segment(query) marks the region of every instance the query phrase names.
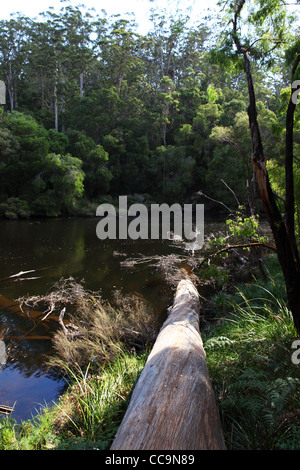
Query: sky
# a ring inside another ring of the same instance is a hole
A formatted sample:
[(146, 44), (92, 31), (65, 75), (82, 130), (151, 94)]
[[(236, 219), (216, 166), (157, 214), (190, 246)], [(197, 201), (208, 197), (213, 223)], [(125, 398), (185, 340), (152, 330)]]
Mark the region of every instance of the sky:
[(177, 8), (188, 15), (196, 21), (202, 17), (207, 8), (216, 6), (217, 0), (182, 0), (156, 0), (152, 1), (148, 0), (111, 0), (107, 1), (101, 0), (85, 0), (61, 2), (60, 0), (13, 0), (9, 1), (2, 1), (0, 12), (0, 19), (9, 19), (11, 13), (21, 12), (26, 16), (33, 18), (37, 16), (41, 12), (45, 11), (52, 5), (56, 11), (64, 6), (70, 4), (74, 6), (82, 4), (89, 8), (95, 8), (96, 12), (100, 13), (103, 8), (108, 15), (121, 14), (122, 16), (127, 12), (134, 12), (139, 28), (140, 33), (146, 33), (149, 27), (148, 21), (150, 9), (153, 8), (161, 10), (166, 9), (167, 12), (175, 12)]

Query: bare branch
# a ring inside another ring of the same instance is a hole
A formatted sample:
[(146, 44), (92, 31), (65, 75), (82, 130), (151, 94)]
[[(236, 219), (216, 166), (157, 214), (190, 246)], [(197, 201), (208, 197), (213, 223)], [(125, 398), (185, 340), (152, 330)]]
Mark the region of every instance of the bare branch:
[(264, 247), (276, 252), (277, 252), (276, 247), (267, 243), (261, 242), (252, 242), (252, 243), (233, 245), (231, 245), (211, 254), (202, 260), (198, 267), (200, 267), (206, 262), (212, 258), (226, 252), (240, 248), (259, 247)]

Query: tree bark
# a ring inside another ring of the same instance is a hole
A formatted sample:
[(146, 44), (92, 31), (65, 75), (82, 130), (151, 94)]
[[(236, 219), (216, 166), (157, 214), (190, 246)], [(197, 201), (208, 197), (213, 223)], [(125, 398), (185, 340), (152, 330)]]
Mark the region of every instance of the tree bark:
[[(296, 105), (293, 99), (293, 93), (295, 90), (292, 84), (291, 90), (291, 94), (286, 115), (286, 142), (285, 165), (286, 196), (285, 201), (286, 224), (288, 233), (293, 248), (295, 260), (298, 256), (295, 233), (295, 209), (294, 186), (294, 170), (293, 166), (294, 162), (294, 151), (293, 147), (294, 135), (294, 116)], [(300, 61), (300, 53), (297, 57), (292, 70), (292, 79)]]
[(58, 83), (58, 64), (56, 63), (55, 73), (54, 84), (54, 119), (55, 129), (57, 133), (58, 131), (58, 89), (57, 91)]
[(79, 77), (80, 87), (80, 98), (83, 98), (84, 94), (84, 74), (85, 73), (81, 72)]
[(266, 159), (264, 153), (257, 117), (256, 99), (255, 94), (250, 63), (248, 55), (248, 50), (241, 46), (237, 34), (237, 21), (246, 0), (241, 0), (237, 7), (233, 22), (233, 36), (237, 50), (243, 55), (245, 65), (248, 88), (249, 100), (248, 114), (252, 140), (252, 161), (259, 189), (260, 195), (267, 218), (274, 237), (278, 258), (285, 280), (288, 303), (293, 317), (294, 324), (299, 334), (300, 332), (300, 266), (294, 228), (294, 196), (293, 173), (293, 118), (294, 120), (293, 108), (290, 103), (287, 114), (286, 161), (286, 192), (287, 198), (286, 205), (286, 209), (288, 213), (286, 225), (277, 205), (270, 183), (266, 166)]
[(111, 447), (112, 450), (210, 450), (225, 449), (224, 439), (214, 395), (207, 368), (205, 354), (199, 330), (199, 294), (190, 280), (182, 280), (178, 285), (174, 303), (166, 320), (159, 334), (133, 393), (129, 406)]
[(9, 65), (9, 72), (10, 73), (6, 74), (7, 82), (7, 86), (9, 99), (10, 105), (10, 111), (13, 112), (14, 108), (14, 89), (13, 76), (12, 72), (11, 63)]
[(247, 74), (250, 103), (248, 112), (253, 146), (253, 154), (252, 159), (261, 198), (275, 241), (278, 258), (285, 279), (288, 302), (292, 313), (295, 326), (298, 332), (300, 332), (300, 270), (298, 253), (295, 239), (294, 224), (291, 220), (294, 216), (294, 199), (292, 165), (291, 161), (287, 161), (287, 182), (286, 193), (288, 197), (288, 214), (289, 228), (287, 228), (279, 210), (269, 181), (263, 149), (257, 119), (255, 98), (248, 54), (244, 52), (244, 58)]
[(61, 130), (64, 134), (66, 130), (65, 118), (66, 106), (66, 94), (65, 96), (66, 90), (65, 91), (66, 85), (66, 70), (65, 66), (62, 66), (62, 85), (61, 104), (61, 109), (62, 113), (61, 120)]

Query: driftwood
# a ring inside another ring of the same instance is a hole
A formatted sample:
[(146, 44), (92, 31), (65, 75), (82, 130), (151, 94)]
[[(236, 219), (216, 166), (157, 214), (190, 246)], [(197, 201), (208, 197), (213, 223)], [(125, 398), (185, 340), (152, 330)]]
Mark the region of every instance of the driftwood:
[[(45, 320), (51, 320), (57, 322), (59, 321), (59, 317), (55, 314), (48, 311), (45, 316), (45, 312), (33, 309), (28, 305), (26, 305), (26, 311), (24, 311), (22, 307), (24, 302), (23, 298), (17, 301), (11, 300), (0, 294), (0, 307), (6, 308), (10, 312), (18, 315), (27, 319), (29, 318), (33, 321), (34, 325), (30, 330), (20, 336), (8, 335), (4, 335), (8, 339), (16, 339), (20, 340), (26, 337), (26, 339), (41, 340), (41, 339), (48, 340), (53, 338), (47, 335), (38, 336), (30, 334)], [(69, 323), (69, 320), (64, 319), (63, 322), (66, 327)], [(48, 331), (49, 328), (45, 321), (44, 323), (45, 329)], [(0, 330), (0, 339), (2, 339), (2, 335)]]
[(1, 414), (5, 415), (9, 415), (13, 410), (14, 412), (14, 407), (12, 407), (4, 405), (0, 405), (0, 416)]
[(276, 247), (270, 244), (262, 242), (249, 242), (251, 243), (242, 244), (230, 245), (215, 252), (209, 255), (205, 258), (199, 263), (199, 267), (201, 267), (204, 263), (208, 261), (212, 258), (229, 251), (236, 251), (236, 249), (243, 248), (259, 247), (263, 247), (276, 252)]
[(198, 292), (190, 280), (182, 280), (178, 285), (173, 305), (169, 310), (169, 315), (160, 332), (134, 390), (127, 411), (115, 437), (111, 450), (218, 450), (225, 449), (224, 439), (214, 395), (207, 368), (205, 354), (199, 329), (199, 296)]

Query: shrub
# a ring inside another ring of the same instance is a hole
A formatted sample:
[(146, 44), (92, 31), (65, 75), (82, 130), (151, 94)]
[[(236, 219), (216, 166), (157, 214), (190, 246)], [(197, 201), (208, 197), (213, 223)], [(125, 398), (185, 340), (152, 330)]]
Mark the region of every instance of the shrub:
[(280, 299), (262, 286), (256, 285), (256, 289), (248, 297), (240, 291), (240, 299), (229, 297), (230, 314), (217, 326), (208, 328), (204, 336), (204, 345), (207, 352), (207, 362), (218, 399), (227, 446), (231, 449), (275, 449), (288, 448), (289, 444), (295, 449), (296, 439), (300, 432), (298, 411), (300, 396), (300, 369), (291, 362), (291, 345), (297, 334), (294, 327), (291, 314), (284, 301)]
[(1, 204), (0, 205), (0, 215), (10, 219), (17, 219), (19, 218), (26, 219), (30, 217), (31, 213), (27, 202), (20, 199), (16, 197), (12, 197), (8, 199), (7, 200), (7, 201)]

